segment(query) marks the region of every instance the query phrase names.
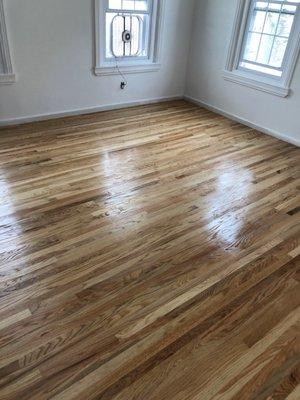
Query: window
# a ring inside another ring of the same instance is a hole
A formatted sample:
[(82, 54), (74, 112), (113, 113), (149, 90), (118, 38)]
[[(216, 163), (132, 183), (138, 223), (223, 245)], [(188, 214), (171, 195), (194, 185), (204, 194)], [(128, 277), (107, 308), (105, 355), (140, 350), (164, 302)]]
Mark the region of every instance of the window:
[(252, 87), (284, 97), (288, 95), (291, 80), (299, 52), (300, 38), (300, 1), (296, 0), (282, 0), (266, 1), (244, 0), (239, 2), (239, 7), (237, 13), (226, 69), (224, 75), (226, 79)]
[(153, 71), (159, 69), (159, 50), (163, 0), (96, 0), (96, 61), (95, 74), (113, 74), (117, 73), (120, 66), (124, 72), (134, 72)]
[(106, 23), (106, 59), (130, 57), (134, 58), (147, 57), (148, 53), (150, 28), (151, 11), (151, 2), (148, 0), (108, 0), (108, 8), (106, 11), (105, 25)]
[(13, 72), (10, 55), (6, 28), (4, 10), (3, 4), (3, 0), (0, 0), (0, 84), (7, 84), (15, 82), (15, 76)]

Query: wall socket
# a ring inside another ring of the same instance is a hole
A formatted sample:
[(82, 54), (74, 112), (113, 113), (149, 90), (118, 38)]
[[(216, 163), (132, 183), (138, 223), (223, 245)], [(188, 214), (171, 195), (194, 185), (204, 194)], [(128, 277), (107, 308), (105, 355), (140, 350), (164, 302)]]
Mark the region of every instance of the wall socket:
[(123, 91), (125, 89), (126, 85), (126, 84), (123, 80), (120, 85), (120, 87)]

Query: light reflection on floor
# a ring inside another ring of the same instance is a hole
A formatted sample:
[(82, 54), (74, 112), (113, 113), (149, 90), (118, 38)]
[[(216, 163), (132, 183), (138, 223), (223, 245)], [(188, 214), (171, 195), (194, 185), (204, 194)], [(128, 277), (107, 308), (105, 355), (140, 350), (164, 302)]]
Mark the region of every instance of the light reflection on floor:
[[(14, 197), (10, 190), (10, 186), (5, 175), (5, 173), (2, 169), (0, 172), (1, 179), (0, 177), (0, 233), (1, 237), (0, 252), (0, 266), (6, 266), (9, 261), (9, 257), (8, 253), (10, 250), (14, 250), (19, 247), (21, 248), (20, 238), (23, 233), (23, 230), (20, 224), (18, 219), (15, 217), (16, 207), (12, 200)], [(22, 260), (22, 264), (26, 263), (25, 256)], [(17, 255), (22, 257), (22, 251)]]
[[(242, 199), (246, 199), (252, 186), (253, 175), (250, 169), (240, 169), (228, 168), (228, 165), (224, 165), (223, 169), (221, 168), (215, 184), (215, 190), (211, 195), (206, 196), (205, 201), (207, 203), (208, 215), (214, 217), (222, 214), (228, 209), (232, 207), (232, 203), (236, 203)], [(243, 215), (243, 218), (237, 216), (236, 212), (231, 212), (220, 218), (221, 222), (217, 230), (217, 234), (218, 240), (222, 241), (225, 245), (230, 245), (234, 243), (240, 235), (241, 231), (244, 227), (244, 222), (246, 219), (247, 214)]]

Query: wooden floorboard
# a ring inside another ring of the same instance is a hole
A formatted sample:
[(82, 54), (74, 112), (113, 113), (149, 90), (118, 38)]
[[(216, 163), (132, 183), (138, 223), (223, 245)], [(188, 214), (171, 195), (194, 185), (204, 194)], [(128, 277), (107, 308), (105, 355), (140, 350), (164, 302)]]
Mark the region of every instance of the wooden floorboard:
[(265, 400), (300, 400), (300, 149), (184, 101), (174, 101), (10, 127), (0, 128), (0, 400), (7, 400)]

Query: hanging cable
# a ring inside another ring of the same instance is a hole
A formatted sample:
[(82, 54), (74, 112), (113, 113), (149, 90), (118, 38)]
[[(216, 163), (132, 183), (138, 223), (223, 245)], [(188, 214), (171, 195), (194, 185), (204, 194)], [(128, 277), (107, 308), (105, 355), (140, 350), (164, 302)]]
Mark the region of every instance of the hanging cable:
[[(119, 66), (117, 57), (115, 56), (116, 67), (120, 76), (123, 78), (125, 86), (124, 84), (123, 87), (124, 88), (128, 83), (128, 82), (126, 78), (120, 69)], [(122, 84), (121, 85), (122, 87)]]

